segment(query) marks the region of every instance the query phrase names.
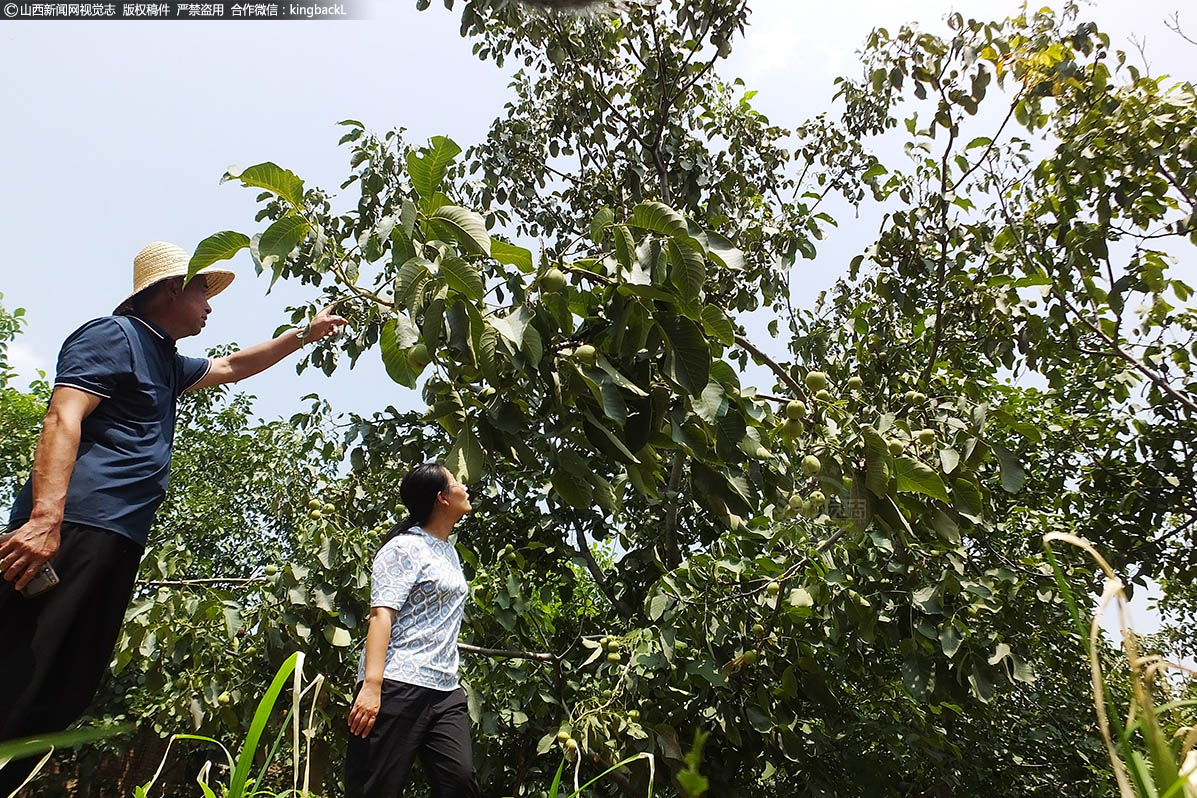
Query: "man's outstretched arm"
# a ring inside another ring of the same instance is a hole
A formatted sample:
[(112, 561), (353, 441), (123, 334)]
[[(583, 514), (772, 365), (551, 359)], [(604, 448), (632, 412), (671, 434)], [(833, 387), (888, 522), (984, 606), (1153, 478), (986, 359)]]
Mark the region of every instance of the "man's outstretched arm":
[(301, 340), (295, 331), (288, 331), (273, 339), (235, 352), (227, 356), (212, 359), (210, 369), (206, 375), (187, 389), (191, 390), (239, 381), (268, 369), (306, 344), (317, 341), (336, 333), (340, 326), (346, 324), (346, 320), (333, 312), (335, 305), (330, 305), (318, 313), (312, 321), (306, 337)]

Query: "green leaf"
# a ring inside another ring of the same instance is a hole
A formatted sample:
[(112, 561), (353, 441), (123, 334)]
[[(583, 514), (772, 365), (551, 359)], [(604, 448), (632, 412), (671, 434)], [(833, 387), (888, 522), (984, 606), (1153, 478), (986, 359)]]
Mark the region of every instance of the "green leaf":
[(979, 487), (969, 479), (957, 478), (952, 482), (953, 505), (963, 516), (977, 523), (981, 522), (983, 511), (983, 495)]
[(657, 315), (657, 322), (668, 343), (666, 362), (666, 374), (691, 396), (699, 396), (709, 382), (711, 359), (708, 343), (697, 325), (688, 318), (660, 311)]
[(450, 254), (440, 261), (440, 269), (450, 287), (474, 301), (480, 301), (485, 293), (484, 283), (478, 271), (474, 266), (463, 259)]
[(720, 383), (713, 381), (706, 386), (699, 398), (691, 400), (691, 404), (696, 414), (707, 423), (715, 423), (725, 403), (725, 390)]
[(419, 257), (413, 257), (404, 262), (399, 269), (395, 280), (394, 293), (396, 301), (411, 306), (416, 293), (429, 277), (432, 263), (426, 259)]
[(1037, 427), (1031, 423), (1019, 421), (1014, 418), (1003, 410), (998, 409), (991, 412), (991, 417), (1009, 429), (1016, 432), (1028, 440), (1033, 443), (1039, 443), (1043, 440), (1043, 435)]
[(415, 257), (417, 253), (411, 230), (402, 224), (397, 224), (391, 231), (390, 236), (392, 247), (391, 258), (393, 264), (402, 264)]
[(1027, 474), (1019, 463), (1015, 455), (1003, 446), (996, 444), (991, 444), (992, 449), (998, 457), (1001, 477), (1001, 483), (1004, 490), (1011, 494), (1016, 493), (1023, 487), (1027, 478)]
[(462, 151), (458, 145), (447, 137), (437, 136), (430, 139), (430, 147), (412, 151), (407, 154), (406, 161), (413, 188), (425, 200), (431, 199), (440, 188), (447, 168)]
[(618, 371), (612, 363), (600, 352), (597, 359), (597, 366), (610, 376), (615, 385), (639, 397), (644, 397), (649, 395), (637, 385)]
[(669, 277), (671, 281), (685, 299), (692, 300), (698, 297), (705, 279), (705, 262), (701, 254), (686, 244), (674, 240), (670, 242), (668, 250), (671, 266)]
[(241, 233), (233, 231), (224, 231), (211, 235), (200, 242), (189, 262), (186, 278), (188, 282), (200, 271), (218, 261), (233, 258), (241, 249), (251, 246), (249, 237)]
[(669, 597), (665, 594), (659, 593), (650, 600), (648, 608), (648, 615), (649, 619), (655, 622), (659, 620), (668, 606), (669, 602)]
[(462, 427), (461, 432), (450, 451), (445, 462), (446, 467), (462, 482), (468, 484), (478, 481), (482, 476), (484, 461), (484, 454), (478, 439), (471, 426), (467, 424)]
[(614, 233), (616, 258), (620, 265), (626, 268), (631, 268), (635, 262), (635, 241), (628, 227), (623, 225), (617, 225), (613, 228)]
[(867, 168), (861, 176), (861, 181), (868, 182), (888, 173), (888, 169), (879, 162), (875, 162)]
[(923, 494), (947, 503), (949, 499), (946, 488), (938, 474), (920, 461), (900, 455), (894, 462), (894, 473), (899, 491), (914, 492)]
[(645, 229), (671, 237), (688, 237), (688, 229), (685, 219), (679, 213), (663, 203), (652, 201), (643, 203), (634, 208), (631, 219), (628, 223), (630, 226)]
[(874, 429), (870, 427), (862, 431), (865, 449), (866, 473), (866, 487), (877, 497), (887, 495), (890, 476), (890, 457), (886, 440)]
[(726, 239), (716, 233), (707, 232), (707, 251), (710, 258), (723, 267), (733, 271), (743, 271), (745, 263), (743, 252)]
[(0, 761), (34, 756), (55, 749), (64, 749), (131, 733), (136, 730), (134, 724), (129, 723), (116, 726), (106, 727), (96, 726), (71, 730), (58, 733), (13, 739), (0, 742)]
[(454, 205), (443, 205), (432, 212), (429, 218), (447, 224), (453, 232), (456, 239), (468, 253), (491, 256), (491, 238), (487, 231), (482, 217), (470, 210)]
[(614, 213), (609, 207), (603, 206), (599, 210), (595, 215), (590, 224), (590, 236), (592, 241), (597, 245), (601, 245), (605, 230), (609, 226), (614, 222)]
[(261, 737), (279, 696), (292, 672), (302, 663), (303, 654), (296, 652), (285, 661), (276, 674), (271, 684), (259, 703), (230, 780), (228, 794), (232, 796), (240, 796), (245, 794), (249, 771), (253, 763)]
[(640, 462), (619, 437), (587, 410), (584, 415), (589, 424), (588, 429), (592, 427), (596, 434), (601, 435), (614, 451), (613, 455), (624, 462), (632, 464), (639, 464)]
[(704, 328), (709, 336), (714, 338), (724, 345), (729, 346), (733, 345), (735, 340), (735, 332), (732, 322), (723, 311), (712, 305), (704, 305), (701, 312), (701, 316)]
[(380, 351), (387, 373), (396, 383), (412, 389), (416, 387), (416, 375), (407, 361), (407, 351), (418, 339), (418, 333), (414, 324), (405, 315), (386, 320), (380, 333)]
[(939, 639), (943, 653), (950, 659), (952, 659), (960, 647), (962, 640), (959, 633), (950, 621), (939, 634)]
[(919, 700), (924, 700), (928, 697), (930, 689), (931, 675), (925, 661), (919, 657), (910, 654), (902, 663), (902, 678), (903, 684), (912, 696)]
[(533, 368), (538, 368), (543, 354), (543, 340), (537, 328), (533, 325), (529, 324), (524, 331), (522, 350), (531, 362)]
[(568, 451), (560, 453), (560, 467), (554, 470), (549, 479), (556, 494), (567, 504), (580, 509), (589, 509), (593, 504), (593, 487), (588, 478), (590, 470), (579, 456)]
[(490, 319), (490, 323), (498, 333), (511, 342), (517, 349), (523, 346), (525, 332), (532, 318), (532, 312), (525, 306), (521, 306), (505, 317), (494, 317)]
[(289, 215), (282, 218), (273, 223), (262, 235), (258, 242), (258, 248), (259, 256), (264, 265), (270, 266), (269, 258), (273, 257), (275, 262), (282, 262), (304, 238), (310, 230), (310, 226), (306, 220), (297, 215)]
[(298, 208), (303, 204), (304, 185), (302, 180), (295, 174), (271, 162), (265, 162), (245, 168), (239, 174), (227, 173), (221, 181), (222, 183), (228, 180), (239, 179), (244, 187), (261, 188), (271, 192)]
[(353, 641), (351, 633), (346, 629), (342, 627), (334, 625), (329, 625), (324, 627), (323, 634), (327, 642), (334, 647), (343, 648), (352, 645)]
[(490, 241), (490, 255), (501, 263), (514, 266), (524, 273), (530, 273), (535, 271), (532, 254), (528, 249), (508, 243), (492, 237)]

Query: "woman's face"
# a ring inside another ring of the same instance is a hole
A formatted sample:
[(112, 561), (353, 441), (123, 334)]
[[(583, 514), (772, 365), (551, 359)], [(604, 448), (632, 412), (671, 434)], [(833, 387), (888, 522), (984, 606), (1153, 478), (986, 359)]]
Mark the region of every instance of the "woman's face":
[(468, 489), (446, 470), (445, 472), (448, 482), (448, 487), (441, 494), (447, 502), (447, 510), (452, 514), (459, 517), (471, 512), (472, 508), (469, 499)]

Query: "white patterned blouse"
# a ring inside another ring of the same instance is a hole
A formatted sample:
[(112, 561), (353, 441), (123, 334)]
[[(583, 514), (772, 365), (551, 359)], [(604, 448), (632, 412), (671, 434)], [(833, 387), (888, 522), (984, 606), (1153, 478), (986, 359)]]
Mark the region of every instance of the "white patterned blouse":
[[(416, 525), (409, 532), (397, 534), (380, 549), (373, 562), (370, 606), (393, 608), (397, 613), (391, 629), (383, 678), (442, 691), (451, 691), (459, 686), (457, 640), (463, 616), (468, 587), (454, 544), (431, 536)], [(363, 649), (359, 664), (358, 681), (363, 681), (365, 672), (365, 653)]]

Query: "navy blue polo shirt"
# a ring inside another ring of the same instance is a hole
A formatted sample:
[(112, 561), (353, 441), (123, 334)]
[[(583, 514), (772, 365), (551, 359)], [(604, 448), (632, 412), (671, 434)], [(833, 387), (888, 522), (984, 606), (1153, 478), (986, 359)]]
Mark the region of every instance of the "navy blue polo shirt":
[[(117, 532), (144, 547), (155, 511), (164, 498), (168, 483), (178, 395), (207, 375), (211, 364), (208, 359), (185, 357), (177, 352), (174, 340), (156, 325), (133, 316), (110, 316), (88, 322), (66, 338), (59, 355), (54, 386), (70, 386), (102, 398), (97, 407), (82, 421), (80, 443), (65, 502), (64, 520)], [(17, 496), (9, 524), (16, 527), (29, 519), (32, 509), (32, 480), (28, 481)]]

